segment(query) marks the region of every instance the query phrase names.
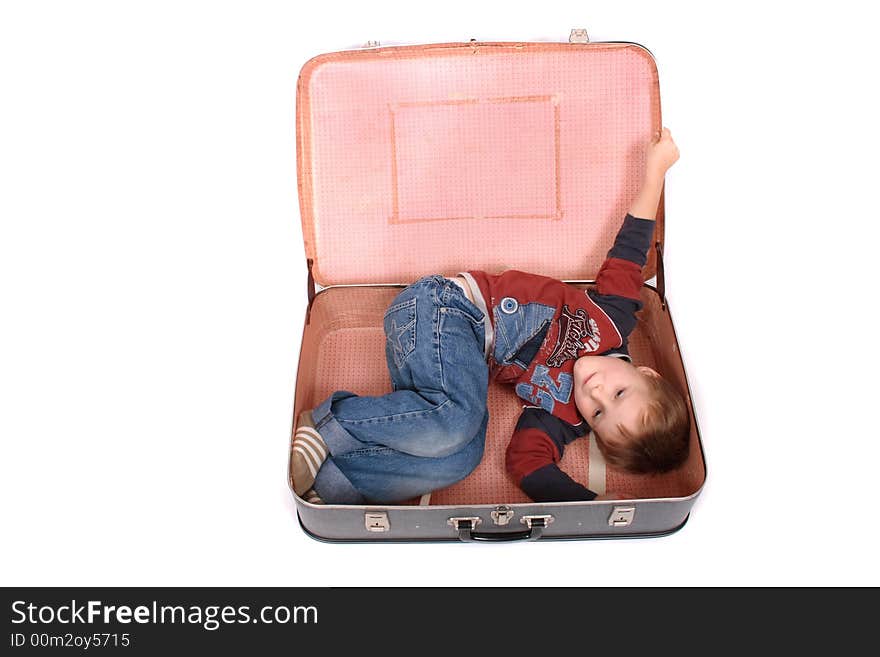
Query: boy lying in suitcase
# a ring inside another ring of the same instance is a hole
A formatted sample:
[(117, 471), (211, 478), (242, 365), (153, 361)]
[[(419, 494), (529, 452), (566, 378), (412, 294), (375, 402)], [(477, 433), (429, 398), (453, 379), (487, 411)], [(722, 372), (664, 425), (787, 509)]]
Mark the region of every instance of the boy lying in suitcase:
[[(566, 444), (593, 431), (608, 464), (632, 473), (666, 472), (682, 464), (688, 456), (689, 418), (683, 397), (654, 370), (629, 363), (626, 338), (635, 327), (644, 267), (666, 170), (679, 158), (678, 150), (667, 128), (648, 144), (644, 182), (597, 277), (595, 291), (585, 292), (558, 280), (512, 270), (494, 276), (475, 270), (451, 279), (436, 275), (423, 278), (400, 292), (385, 313), (386, 355), (393, 391), (383, 396), (367, 397), (339, 390), (310, 411), (301, 414), (294, 437), (292, 458), (294, 491), (309, 502), (344, 504), (400, 502), (452, 484), (470, 474), (482, 457), (488, 420), (487, 393), (489, 377), (512, 384), (517, 394), (527, 401), (507, 450), (507, 469), (524, 492), (536, 502), (592, 500), (598, 496), (557, 467)], [(612, 499), (626, 495), (609, 493), (598, 499)]]

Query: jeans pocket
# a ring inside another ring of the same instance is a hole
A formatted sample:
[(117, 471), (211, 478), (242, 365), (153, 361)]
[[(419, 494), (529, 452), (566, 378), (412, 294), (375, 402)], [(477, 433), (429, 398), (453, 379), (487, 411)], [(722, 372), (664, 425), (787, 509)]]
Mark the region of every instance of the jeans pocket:
[(511, 312), (504, 311), (499, 304), (493, 310), (496, 333), (494, 355), (495, 360), (502, 365), (508, 365), (512, 363), (521, 349), (539, 333), (546, 330), (555, 313), (555, 307), (533, 302), (525, 304), (520, 304)]
[(414, 349), (416, 344), (416, 308), (417, 298), (413, 298), (391, 306), (386, 312), (384, 318), (384, 330), (386, 337), (386, 347), (396, 366), (400, 368)]

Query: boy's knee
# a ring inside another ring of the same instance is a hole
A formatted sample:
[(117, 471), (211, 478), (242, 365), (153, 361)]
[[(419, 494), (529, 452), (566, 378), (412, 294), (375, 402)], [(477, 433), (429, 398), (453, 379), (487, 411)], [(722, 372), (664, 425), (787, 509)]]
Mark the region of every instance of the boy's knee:
[(467, 445), (481, 429), (485, 408), (479, 409), (452, 405), (443, 422), (433, 431), (424, 437), (421, 443), (422, 447), (420, 451), (422, 456), (437, 458), (447, 457), (459, 451)]
[(462, 430), (451, 430), (439, 432), (431, 436), (426, 436), (424, 447), (420, 450), (422, 456), (433, 458), (440, 458), (449, 456), (455, 453), (468, 443), (473, 436), (466, 435)]

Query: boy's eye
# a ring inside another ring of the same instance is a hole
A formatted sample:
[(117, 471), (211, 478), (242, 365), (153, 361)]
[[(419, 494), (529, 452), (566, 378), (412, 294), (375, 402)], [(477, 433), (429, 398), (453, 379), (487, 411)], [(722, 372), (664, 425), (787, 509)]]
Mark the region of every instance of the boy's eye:
[(596, 410), (593, 415), (593, 418), (598, 418), (601, 414), (602, 411), (600, 410)]
[(621, 397), (625, 391), (622, 389), (618, 391), (615, 396), (617, 398)]

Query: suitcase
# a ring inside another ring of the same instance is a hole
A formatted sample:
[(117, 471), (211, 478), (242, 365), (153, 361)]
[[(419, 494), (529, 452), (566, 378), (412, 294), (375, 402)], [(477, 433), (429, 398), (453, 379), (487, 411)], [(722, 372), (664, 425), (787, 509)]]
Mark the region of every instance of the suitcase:
[[(338, 389), (374, 396), (391, 390), (384, 354), (383, 313), (403, 286), (429, 274), (451, 275), (477, 268), (494, 274), (512, 268), (558, 278), (578, 287), (590, 286), (640, 185), (645, 144), (661, 124), (658, 72), (652, 54), (641, 45), (623, 42), (589, 43), (577, 29), (568, 42), (470, 42), (380, 47), (372, 42), (362, 49), (322, 54), (306, 62), (299, 74), (296, 105), (298, 188), (307, 268), (308, 302), (296, 380), (293, 421)], [(482, 462), (469, 476), (450, 487), (393, 505), (314, 505), (294, 494), (299, 523), (311, 537), (329, 541), (499, 541), (658, 536), (683, 527), (706, 479), (705, 461), (687, 379), (665, 293), (663, 271), (664, 217), (662, 198), (641, 296), (645, 305), (629, 344), (633, 362), (655, 368), (684, 394), (691, 412), (690, 454), (685, 466), (664, 475), (637, 476), (606, 467), (592, 437), (567, 445), (560, 467), (595, 492), (624, 490), (637, 497), (631, 500), (533, 503), (506, 474), (503, 455), (523, 405), (510, 386), (489, 383), (490, 420)]]

